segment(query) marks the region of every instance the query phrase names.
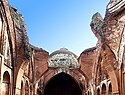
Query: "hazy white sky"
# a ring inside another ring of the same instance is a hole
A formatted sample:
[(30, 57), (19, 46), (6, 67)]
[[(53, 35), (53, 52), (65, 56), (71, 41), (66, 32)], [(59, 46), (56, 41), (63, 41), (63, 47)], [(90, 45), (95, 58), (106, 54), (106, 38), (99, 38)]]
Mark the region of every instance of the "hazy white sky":
[(68, 49), (73, 52), (77, 55), (79, 56), (85, 49), (90, 48), (96, 45), (97, 40), (93, 33), (91, 32), (90, 25), (92, 15), (97, 12), (100, 12), (104, 18), (106, 7), (107, 3), (108, 5), (109, 0), (9, 0), (10, 5), (17, 8), (19, 13), (21, 13), (24, 17), (27, 29), (27, 33), (29, 37), (30, 43), (40, 48), (42, 48), (49, 52), (50, 53), (63, 47)]

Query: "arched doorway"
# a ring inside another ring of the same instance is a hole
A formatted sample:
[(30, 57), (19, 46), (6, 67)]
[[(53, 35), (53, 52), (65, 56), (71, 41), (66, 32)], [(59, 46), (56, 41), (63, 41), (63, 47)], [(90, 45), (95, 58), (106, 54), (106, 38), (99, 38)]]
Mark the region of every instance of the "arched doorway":
[(100, 89), (98, 87), (97, 91), (97, 95), (100, 95)]
[(110, 82), (108, 89), (108, 95), (112, 95), (112, 86)]
[(65, 73), (60, 73), (56, 75), (52, 78), (51, 78), (45, 87), (43, 95), (82, 95), (82, 89), (81, 91), (80, 87), (76, 81), (69, 75)]
[(3, 90), (2, 95), (9, 95), (10, 91), (10, 87), (9, 89), (10, 83), (10, 76), (8, 71), (5, 71), (3, 77), (3, 89), (2, 87)]
[(103, 82), (102, 87), (102, 95), (106, 95), (106, 86)]

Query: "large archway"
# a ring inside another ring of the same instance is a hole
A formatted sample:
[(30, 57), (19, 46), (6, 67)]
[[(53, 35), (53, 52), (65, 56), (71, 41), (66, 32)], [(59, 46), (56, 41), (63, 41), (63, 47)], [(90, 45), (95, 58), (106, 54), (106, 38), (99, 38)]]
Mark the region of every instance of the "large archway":
[(51, 78), (45, 87), (43, 95), (82, 95), (82, 91), (80, 87), (76, 81), (69, 75), (65, 73), (60, 73), (56, 75), (52, 78)]
[[(111, 47), (106, 44), (105, 45), (105, 49), (101, 48), (100, 51), (100, 52), (97, 58), (98, 60), (96, 65), (95, 63), (93, 70), (93, 75), (95, 76), (93, 76), (95, 79), (96, 80), (98, 72), (98, 70), (97, 72), (99, 64), (102, 64), (104, 68), (107, 72), (107, 76), (108, 74), (107, 78), (110, 79), (110, 80), (112, 84), (112, 94), (118, 94), (119, 95), (119, 89), (117, 76), (116, 72), (118, 72), (114, 70), (117, 70), (115, 66), (115, 64), (117, 64), (116, 58), (114, 52), (109, 48)], [(110, 59), (111, 60), (108, 59), (109, 57)], [(101, 92), (101, 89), (100, 90)]]

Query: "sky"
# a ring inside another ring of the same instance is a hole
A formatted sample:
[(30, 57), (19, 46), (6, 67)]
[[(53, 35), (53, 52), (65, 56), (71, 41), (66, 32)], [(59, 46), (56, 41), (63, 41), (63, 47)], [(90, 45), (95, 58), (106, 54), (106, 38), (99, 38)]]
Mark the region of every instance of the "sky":
[(93, 33), (92, 32), (90, 26), (91, 19), (94, 13), (99, 12), (103, 17), (105, 16), (106, 6), (108, 4), (109, 0), (9, 0), (9, 4), (14, 7), (17, 8), (18, 13), (22, 14), (24, 16), (24, 20), (26, 24), (27, 35), (28, 35), (30, 43), (40, 48), (42, 48), (50, 53), (55, 52), (53, 51), (58, 50), (61, 48), (66, 48), (74, 53), (78, 56), (86, 49), (89, 48), (96, 46), (97, 40), (97, 39)]

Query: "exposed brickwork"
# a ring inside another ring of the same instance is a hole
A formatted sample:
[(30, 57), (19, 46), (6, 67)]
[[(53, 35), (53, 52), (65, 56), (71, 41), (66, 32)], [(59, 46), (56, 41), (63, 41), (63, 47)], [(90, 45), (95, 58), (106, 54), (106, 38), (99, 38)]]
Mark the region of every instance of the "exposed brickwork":
[(49, 55), (49, 53), (41, 48), (36, 47), (30, 44), (28, 38), (24, 21), (22, 15), (17, 12), (17, 9), (10, 7), (7, 0), (0, 0), (0, 20), (2, 24), (0, 27), (0, 56), (0, 95), (39, 95), (43, 94), (46, 87), (51, 79), (60, 74), (70, 76), (69, 79), (74, 80), (77, 85), (78, 89), (81, 91), (82, 95), (121, 95), (125, 95), (125, 90), (124, 92), (125, 84), (125, 29), (125, 0), (110, 0), (106, 10), (106, 14), (104, 18), (102, 18), (101, 14), (97, 12), (92, 16), (92, 20), (90, 24), (92, 31), (98, 39), (97, 46), (84, 50), (77, 59), (77, 56), (73, 53), (64, 48), (56, 51)]

